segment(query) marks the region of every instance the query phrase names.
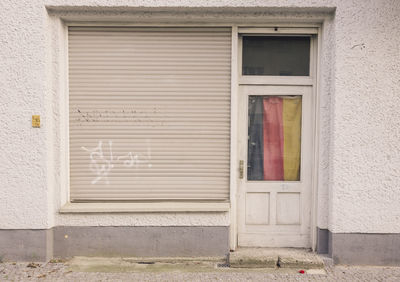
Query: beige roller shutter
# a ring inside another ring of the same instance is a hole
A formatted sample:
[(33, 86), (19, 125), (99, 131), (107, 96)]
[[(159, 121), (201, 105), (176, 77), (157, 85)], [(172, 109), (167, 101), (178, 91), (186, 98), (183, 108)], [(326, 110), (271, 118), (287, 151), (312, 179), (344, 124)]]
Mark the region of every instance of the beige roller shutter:
[(105, 201), (160, 200), (227, 200), (229, 196), (230, 109), (230, 90), (231, 32), (229, 28), (125, 28), (69, 27), (69, 111), (70, 157), (70, 201)]

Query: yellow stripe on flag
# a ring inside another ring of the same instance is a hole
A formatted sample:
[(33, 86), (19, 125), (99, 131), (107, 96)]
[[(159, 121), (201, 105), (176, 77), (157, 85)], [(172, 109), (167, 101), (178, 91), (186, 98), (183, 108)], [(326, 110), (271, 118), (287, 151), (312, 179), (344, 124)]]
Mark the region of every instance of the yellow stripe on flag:
[(299, 96), (297, 97), (283, 98), (283, 119), (284, 151), (284, 161), (283, 159), (284, 167), (284, 180), (289, 181), (295, 181), (300, 180), (300, 161), (301, 139), (301, 116), (302, 108), (301, 97)]

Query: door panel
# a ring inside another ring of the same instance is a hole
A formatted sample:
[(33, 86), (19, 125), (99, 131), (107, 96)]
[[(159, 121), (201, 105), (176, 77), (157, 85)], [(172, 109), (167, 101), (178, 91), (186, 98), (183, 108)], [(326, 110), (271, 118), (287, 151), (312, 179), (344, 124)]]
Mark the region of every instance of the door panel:
[(240, 108), (239, 113), (239, 157), (243, 161), (244, 177), (239, 180), (239, 191), (238, 246), (267, 247), (310, 247), (311, 177), (313, 147), (312, 140), (312, 86), (276, 86), (242, 85), (239, 89)]

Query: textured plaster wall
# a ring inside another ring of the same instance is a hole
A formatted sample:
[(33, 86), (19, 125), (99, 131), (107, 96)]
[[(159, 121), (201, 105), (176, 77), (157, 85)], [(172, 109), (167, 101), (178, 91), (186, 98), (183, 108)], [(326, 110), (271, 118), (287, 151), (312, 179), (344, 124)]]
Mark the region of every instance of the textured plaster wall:
[(332, 232), (366, 232), (371, 233), (400, 232), (400, 106), (400, 1), (348, 1), (342, 1), (336, 12), (335, 25), (335, 60), (334, 93), (332, 101), (331, 174), (331, 208), (329, 225)]
[[(178, 213), (162, 214), (60, 215), (56, 212), (67, 196), (64, 188), (65, 168), (63, 163), (65, 123), (63, 119), (64, 91), (63, 31), (59, 16), (71, 19), (151, 21), (156, 17), (171, 21), (176, 19), (197, 22), (230, 22), (240, 14), (240, 23), (259, 22), (324, 22), (320, 71), (320, 127), (318, 195), (318, 226), (336, 232), (400, 232), (400, 193), (398, 189), (400, 185), (400, 126), (399, 122), (400, 86), (400, 0), (353, 1), (296, 0), (210, 1), (188, 0), (109, 1), (103, 0), (55, 0), (19, 1), (1, 0), (0, 5), (0, 93), (1, 97), (0, 114), (3, 125), (0, 135), (1, 152), (0, 159), (0, 229), (29, 228), (39, 229), (59, 225), (221, 225), (229, 225), (229, 216), (225, 213), (182, 214)], [(31, 114), (41, 114), (43, 126), (39, 129), (31, 128)], [(176, 10), (175, 17), (163, 18), (163, 12), (174, 6)], [(185, 11), (177, 13), (182, 7), (193, 8), (196, 17)], [(147, 7), (158, 7), (156, 12), (142, 12)], [(223, 10), (230, 12), (224, 15)]]
[[(54, 118), (50, 116), (45, 116), (46, 108), (46, 99), (48, 88), (46, 81), (46, 69), (47, 65), (46, 56), (46, 25), (47, 15), (45, 7), (33, 1), (6, 1), (0, 2), (0, 106), (0, 118), (2, 122), (0, 133), (0, 228), (42, 228), (48, 226), (48, 216), (49, 212), (48, 199), (48, 192), (47, 179), (48, 175), (46, 164), (48, 146), (46, 136), (48, 128), (46, 118)], [(41, 114), (43, 127), (39, 129), (31, 127), (31, 114)]]

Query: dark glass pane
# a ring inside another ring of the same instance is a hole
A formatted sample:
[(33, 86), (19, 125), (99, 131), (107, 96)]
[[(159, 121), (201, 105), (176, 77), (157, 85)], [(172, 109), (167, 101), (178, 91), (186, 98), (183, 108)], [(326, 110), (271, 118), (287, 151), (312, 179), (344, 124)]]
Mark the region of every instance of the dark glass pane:
[(247, 174), (248, 180), (264, 180), (263, 167), (263, 96), (249, 96), (248, 113), (248, 153)]
[(242, 66), (242, 75), (261, 75), (284, 76), (309, 76), (310, 46), (310, 37), (278, 36), (243, 36), (243, 43)]

